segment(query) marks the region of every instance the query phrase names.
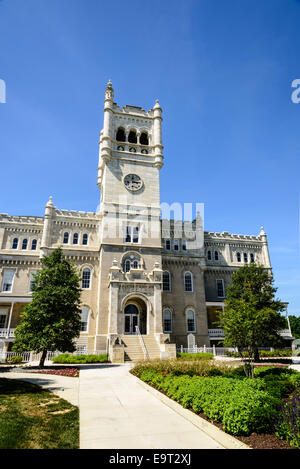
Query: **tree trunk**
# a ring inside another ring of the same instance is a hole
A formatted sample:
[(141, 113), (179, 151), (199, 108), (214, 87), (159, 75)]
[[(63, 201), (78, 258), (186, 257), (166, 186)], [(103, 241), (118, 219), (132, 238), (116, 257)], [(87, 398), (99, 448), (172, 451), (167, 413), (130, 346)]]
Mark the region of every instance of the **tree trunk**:
[(254, 351), (254, 362), (259, 362), (260, 358), (258, 348), (255, 348)]
[(44, 364), (47, 354), (47, 350), (43, 350), (39, 365), (39, 368), (44, 368)]

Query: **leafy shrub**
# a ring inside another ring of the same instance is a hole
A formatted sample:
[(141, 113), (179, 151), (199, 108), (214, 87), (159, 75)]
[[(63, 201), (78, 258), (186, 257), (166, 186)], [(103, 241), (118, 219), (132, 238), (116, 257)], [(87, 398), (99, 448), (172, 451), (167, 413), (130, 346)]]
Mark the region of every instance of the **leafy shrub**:
[[(273, 351), (259, 350), (259, 353), (260, 357), (287, 357), (291, 357), (292, 355), (292, 350), (275, 350)], [(233, 352), (225, 351), (225, 355), (229, 356), (230, 357), (239, 358), (240, 354), (236, 352)], [(249, 353), (247, 351), (243, 351), (243, 356), (248, 357), (249, 357)]]
[(214, 358), (214, 355), (210, 353), (177, 353), (177, 357), (180, 359), (191, 360), (198, 360), (200, 359), (205, 360), (209, 360)]
[(108, 360), (107, 354), (93, 355), (73, 355), (66, 353), (57, 356), (52, 359), (53, 363), (66, 364), (75, 364), (96, 363), (100, 363), (107, 362)]
[(221, 376), (211, 377), (181, 375), (177, 376), (172, 372), (157, 372), (152, 369), (144, 370), (140, 373), (140, 378), (164, 392), (170, 397), (178, 402), (186, 408), (191, 408), (197, 413), (203, 413), (214, 421), (222, 423), (226, 432), (235, 435), (247, 435), (254, 431), (268, 431), (277, 409), (280, 404), (280, 393), (277, 388), (268, 387), (263, 378), (249, 379), (251, 378), (237, 379), (225, 375)]
[(300, 449), (300, 395), (295, 395), (284, 402), (281, 407), (277, 415), (277, 417), (274, 421), (273, 430), (277, 437), (281, 439), (287, 440), (291, 446), (294, 446)]
[(13, 364), (17, 364), (21, 363), (23, 359), (22, 356), (12, 356), (7, 359), (7, 361), (8, 363)]
[(203, 359), (199, 360), (192, 360), (162, 359), (156, 360), (144, 360), (137, 362), (131, 372), (139, 377), (142, 371), (147, 369), (155, 371), (157, 373), (171, 373), (178, 376), (182, 375), (195, 376), (208, 376), (224, 374), (228, 374), (234, 370), (234, 367), (220, 361), (206, 360)]

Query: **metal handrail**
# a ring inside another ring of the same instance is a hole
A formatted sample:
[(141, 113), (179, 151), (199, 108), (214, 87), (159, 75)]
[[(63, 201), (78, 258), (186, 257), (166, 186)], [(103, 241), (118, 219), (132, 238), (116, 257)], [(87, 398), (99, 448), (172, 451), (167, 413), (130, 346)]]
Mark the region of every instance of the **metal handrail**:
[(137, 325), (135, 326), (136, 330), (136, 334), (138, 335), (139, 339), (144, 355), (144, 359), (150, 359), (150, 357), (145, 345), (144, 341), (141, 334), (138, 326)]

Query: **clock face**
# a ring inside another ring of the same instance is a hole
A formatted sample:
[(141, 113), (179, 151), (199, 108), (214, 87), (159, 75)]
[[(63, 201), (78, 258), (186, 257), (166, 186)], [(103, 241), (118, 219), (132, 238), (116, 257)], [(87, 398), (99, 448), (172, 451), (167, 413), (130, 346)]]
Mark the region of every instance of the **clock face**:
[(127, 189), (131, 191), (138, 191), (143, 186), (143, 182), (139, 176), (135, 174), (129, 174), (124, 177), (124, 184)]

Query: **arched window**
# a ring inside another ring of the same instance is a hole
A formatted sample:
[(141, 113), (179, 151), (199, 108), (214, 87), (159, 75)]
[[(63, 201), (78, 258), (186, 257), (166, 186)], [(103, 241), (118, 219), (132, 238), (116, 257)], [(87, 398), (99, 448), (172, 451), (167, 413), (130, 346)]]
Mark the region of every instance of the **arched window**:
[(188, 310), (186, 314), (187, 326), (187, 333), (195, 333), (196, 331), (195, 316), (195, 312), (192, 310)]
[(193, 282), (192, 273), (188, 272), (187, 271), (184, 275), (184, 286), (185, 292), (192, 292), (193, 290)]
[(79, 237), (78, 233), (74, 233), (73, 236), (73, 243), (74, 245), (78, 244), (78, 241)]
[(82, 242), (83, 245), (87, 245), (88, 243), (88, 234), (85, 233), (84, 235), (83, 233)]
[(69, 233), (67, 232), (66, 231), (63, 235), (63, 244), (68, 244), (69, 240)]
[(133, 267), (134, 269), (138, 269), (138, 262), (139, 261), (135, 260), (133, 262)]
[(246, 253), (244, 253), (244, 262), (247, 263), (248, 263), (248, 254)]
[(18, 245), (18, 240), (19, 242), (18, 238), (14, 238), (12, 242), (12, 249), (17, 249)]
[(163, 312), (163, 327), (164, 333), (171, 333), (172, 331), (172, 311), (168, 309), (165, 309)]
[(210, 250), (208, 250), (207, 253), (207, 258), (208, 260), (212, 260), (212, 254)]
[(253, 253), (250, 253), (250, 259), (251, 263), (254, 263), (255, 261), (255, 257)]
[(84, 307), (82, 308), (81, 309), (81, 332), (87, 332), (88, 330), (88, 325), (89, 313), (89, 309), (88, 307)]
[(164, 271), (163, 274), (163, 291), (167, 291), (167, 292), (171, 291), (171, 282), (170, 273), (168, 271)]
[(26, 237), (24, 240), (23, 238), (22, 245), (22, 250), (26, 250), (27, 248), (28, 243), (28, 239)]
[(131, 143), (137, 143), (137, 135), (135, 130), (130, 130), (128, 138), (128, 142)]
[(214, 258), (217, 262), (219, 259), (219, 255), (218, 251), (215, 251), (214, 254)]
[(83, 269), (82, 274), (82, 288), (85, 289), (89, 289), (90, 287), (91, 269), (87, 267)]
[(142, 132), (140, 136), (140, 144), (143, 145), (148, 145), (149, 143), (148, 138), (148, 134), (146, 132)]
[(117, 141), (124, 142), (126, 141), (126, 137), (124, 129), (120, 127), (117, 131), (116, 138)]
[(36, 250), (37, 248), (37, 239), (33, 239), (32, 242), (31, 246), (31, 250)]
[(237, 255), (237, 262), (241, 262), (241, 256), (240, 252), (237, 252), (236, 257)]
[(131, 263), (129, 259), (128, 258), (125, 262), (125, 272), (129, 272), (131, 268)]

